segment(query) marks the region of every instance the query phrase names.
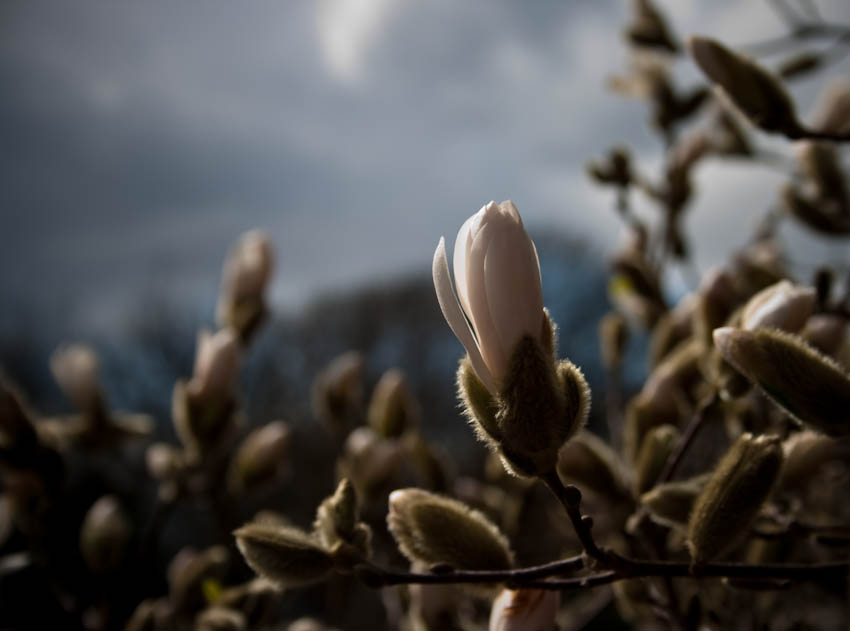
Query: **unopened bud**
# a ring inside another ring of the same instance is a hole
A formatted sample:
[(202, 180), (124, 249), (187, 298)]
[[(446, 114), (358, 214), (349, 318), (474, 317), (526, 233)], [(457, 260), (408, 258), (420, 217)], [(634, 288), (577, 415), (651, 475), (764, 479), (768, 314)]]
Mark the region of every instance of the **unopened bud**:
[(832, 203), (837, 210), (846, 211), (850, 202), (844, 174), (836, 148), (830, 143), (806, 141), (799, 144), (797, 150), (799, 162), (811, 185), (815, 199), (822, 205), (826, 202)]
[(340, 482), (334, 494), (324, 500), (318, 508), (314, 526), (314, 531), (318, 539), (326, 549), (331, 549), (341, 542), (351, 545), (360, 556), (367, 558), (371, 555), (370, 543), (371, 531), (367, 525), (359, 521), (359, 511), (355, 490), (349, 479), (343, 478)]
[(800, 334), (803, 339), (815, 348), (826, 355), (833, 357), (837, 354), (847, 341), (848, 321), (845, 317), (831, 314), (816, 314), (809, 318)]
[(264, 292), (272, 273), (274, 256), (268, 237), (261, 230), (254, 230), (243, 234), (229, 254), (224, 266), (221, 290), (216, 315), (219, 326), (230, 328), (238, 332), (243, 340), (247, 339), (265, 315)]
[(389, 481), (395, 475), (402, 463), (402, 451), (398, 442), (380, 438), (369, 427), (360, 427), (349, 433), (343, 448), (343, 456), (339, 466), (340, 474), (349, 478), (359, 492), (365, 496)]
[(741, 328), (752, 330), (761, 327), (775, 328), (794, 333), (799, 331), (812, 313), (815, 305), (815, 291), (811, 288), (796, 286), (785, 279), (759, 292), (748, 301), (744, 307), (741, 317)]
[(256, 484), (260, 484), (273, 478), (280, 470), (284, 463), (284, 457), (290, 441), (290, 430), (286, 422), (278, 420), (267, 424), (256, 429), (246, 436), (231, 461), (228, 477), (229, 488), (233, 491), (238, 491)]
[(850, 234), (850, 218), (845, 214), (827, 211), (831, 204), (818, 200), (813, 200), (803, 194), (791, 183), (783, 188), (781, 195), (784, 209), (802, 223), (815, 232), (829, 236), (841, 236)]
[(688, 546), (694, 563), (699, 564), (714, 559), (734, 544), (746, 531), (770, 493), (779, 474), (782, 463), (782, 450), (777, 437), (763, 436), (755, 438), (750, 434), (743, 434), (720, 461), (704, 489), (695, 502), (688, 524)]
[(645, 389), (629, 401), (626, 411), (624, 434), (624, 452), (628, 463), (635, 463), (645, 436), (652, 428), (662, 425), (677, 425), (683, 413), (680, 395), (669, 387)]
[(759, 329), (752, 331), (722, 327), (714, 332), (715, 343), (722, 356), (760, 388), (778, 405), (798, 420), (828, 435), (841, 436), (850, 434), (850, 377), (831, 359), (821, 354), (799, 337), (773, 329)]
[(416, 401), (409, 387), (404, 373), (398, 369), (392, 369), (384, 373), (376, 385), (370, 401), (367, 413), (367, 420), (371, 428), (380, 436), (387, 438), (397, 437), (407, 430), (415, 427), (418, 422), (420, 412)]
[(677, 428), (671, 425), (661, 425), (650, 430), (644, 438), (640, 449), (635, 467), (635, 493), (639, 495), (651, 489), (673, 451), (680, 437), (680, 433)]
[(564, 444), (559, 453), (557, 471), (563, 482), (577, 485), (582, 491), (586, 489), (610, 499), (622, 499), (628, 495), (623, 468), (616, 453), (602, 440), (591, 432), (582, 429), (571, 440)]
[(413, 488), (394, 491), (389, 497), (388, 526), (401, 551), (409, 560), (431, 566), (439, 564), (447, 564), (460, 570), (504, 570), (513, 566), (513, 557), (506, 538), (491, 521), (480, 512), (470, 508), (454, 499)]
[(558, 591), (552, 590), (530, 589), (503, 589), (493, 602), (489, 623), (488, 631), (554, 631), (558, 628), (555, 621), (560, 605), (560, 595)]
[(850, 83), (845, 79), (840, 79), (830, 84), (819, 101), (812, 125), (812, 129), (839, 134), (850, 133)]
[(363, 373), (364, 359), (361, 353), (354, 351), (349, 351), (337, 357), (329, 363), (315, 379), (312, 388), (312, 402), (314, 415), (335, 431), (340, 432), (346, 430), (360, 413), (363, 400)]
[(99, 363), (97, 355), (91, 347), (83, 344), (73, 344), (61, 347), (54, 352), (50, 359), (50, 369), (58, 384), (77, 409), (86, 414), (94, 412), (100, 404)]
[(249, 523), (234, 532), (238, 547), (248, 565), (259, 575), (271, 581), (281, 588), (299, 587), (322, 581), (330, 575), (334, 567), (334, 558), (316, 540), (307, 533), (294, 527), (275, 526), (258, 523)]
[(180, 472), (185, 466), (185, 460), (181, 450), (167, 443), (154, 443), (148, 447), (145, 453), (146, 466), (149, 474), (154, 478), (158, 480), (164, 480), (172, 478)]
[(628, 340), (628, 329), (623, 317), (614, 312), (610, 312), (601, 319), (599, 326), (599, 338), (603, 364), (608, 371), (612, 371), (618, 369), (622, 362)]
[(88, 567), (94, 572), (102, 573), (113, 570), (119, 566), (123, 558), (131, 533), (131, 525), (115, 497), (107, 494), (95, 502), (86, 514), (81, 527), (79, 544), (82, 556)]
[(680, 527), (687, 524), (695, 501), (702, 491), (711, 476), (707, 474), (684, 480), (662, 483), (640, 497), (640, 503), (647, 508), (653, 521), (672, 527)]
[(828, 462), (836, 458), (847, 457), (848, 447), (845, 440), (843, 445), (834, 439), (811, 430), (803, 430), (792, 435), (783, 442), (784, 461), (780, 478), (779, 486), (784, 490), (805, 489), (807, 485)]
[(778, 79), (756, 63), (729, 49), (713, 39), (694, 36), (688, 41), (688, 47), (695, 62), (714, 84), (720, 87), (725, 95), (757, 126), (766, 131), (792, 133), (799, 131), (799, 125), (797, 121), (793, 103)]
[(222, 329), (213, 334), (206, 330), (201, 330), (198, 335), (193, 376), (186, 386), (187, 393), (195, 400), (205, 400), (223, 398), (228, 398), (232, 395), (238, 370), (239, 350), (239, 342), (232, 329)]
[(783, 79), (795, 78), (809, 73), (820, 68), (824, 60), (824, 56), (822, 54), (806, 51), (783, 61), (777, 69), (777, 74)]

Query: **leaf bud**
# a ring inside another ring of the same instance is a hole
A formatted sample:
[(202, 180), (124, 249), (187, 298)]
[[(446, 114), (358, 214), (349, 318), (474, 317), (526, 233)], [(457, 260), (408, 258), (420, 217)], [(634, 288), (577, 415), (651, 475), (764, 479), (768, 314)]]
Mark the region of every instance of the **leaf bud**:
[(770, 493), (779, 474), (782, 463), (782, 450), (777, 437), (769, 436), (754, 437), (750, 434), (744, 434), (736, 441), (719, 462), (703, 490), (696, 500), (689, 519), (687, 544), (694, 564), (699, 564), (712, 560), (728, 549), (745, 533)]
[(371, 531), (367, 524), (359, 521), (359, 510), (355, 490), (348, 478), (343, 478), (339, 483), (333, 495), (329, 496), (319, 505), (314, 525), (314, 532), (319, 541), (325, 548), (330, 550), (341, 542), (348, 544), (363, 558), (368, 558), (371, 554), (370, 542), (371, 538)]

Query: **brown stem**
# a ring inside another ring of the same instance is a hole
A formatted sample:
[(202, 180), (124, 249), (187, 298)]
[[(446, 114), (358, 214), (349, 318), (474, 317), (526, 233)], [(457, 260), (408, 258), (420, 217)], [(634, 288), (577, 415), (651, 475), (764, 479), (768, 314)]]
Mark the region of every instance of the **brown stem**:
[(593, 522), (591, 517), (582, 515), (580, 510), (581, 494), (580, 490), (572, 485), (565, 486), (561, 481), (557, 473), (553, 470), (540, 478), (558, 499), (569, 516), (576, 534), (585, 552), (590, 558), (608, 565), (611, 561), (611, 552), (600, 549), (594, 541), (591, 531)]
[(713, 392), (699, 404), (695, 413), (677, 444), (675, 449), (668, 458), (656, 482), (656, 486), (668, 481), (673, 477), (687, 450), (701, 428), (705, 418), (707, 409), (716, 402), (717, 396), (716, 392)]

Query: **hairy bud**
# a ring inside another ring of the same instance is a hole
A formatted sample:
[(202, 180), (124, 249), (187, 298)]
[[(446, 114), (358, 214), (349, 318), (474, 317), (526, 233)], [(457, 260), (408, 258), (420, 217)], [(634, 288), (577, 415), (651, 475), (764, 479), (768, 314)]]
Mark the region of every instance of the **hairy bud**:
[(83, 344), (74, 344), (60, 347), (50, 357), (50, 369), (58, 384), (77, 409), (86, 414), (97, 413), (101, 402), (101, 396), (99, 382), (99, 363), (97, 355), (91, 347)]
[(332, 495), (324, 500), (318, 508), (314, 526), (314, 531), (317, 538), (326, 549), (332, 549), (341, 542), (353, 547), (353, 552), (367, 559), (371, 554), (371, 531), (367, 524), (359, 521), (359, 511), (355, 490), (349, 479), (343, 478)]
[(411, 392), (406, 377), (400, 369), (392, 369), (384, 373), (374, 388), (367, 412), (367, 421), (376, 434), (384, 438), (394, 438), (400, 436), (403, 432), (416, 426), (418, 422), (420, 413), (417, 403)]
[(562, 447), (558, 455), (557, 472), (562, 481), (568, 484), (575, 484), (583, 490), (587, 489), (604, 497), (612, 499), (621, 499), (628, 496), (628, 488), (622, 466), (616, 453), (601, 439), (587, 430), (581, 430)]
[(284, 457), (290, 441), (290, 428), (284, 421), (274, 421), (254, 430), (244, 438), (230, 464), (228, 475), (228, 484), (231, 491), (237, 492), (255, 484), (259, 484), (273, 478), (280, 470), (283, 464)]
[(271, 581), (281, 588), (288, 588), (304, 586), (321, 581), (328, 577), (334, 569), (334, 560), (331, 554), (307, 533), (297, 528), (258, 523), (249, 523), (234, 532), (238, 547), (248, 565), (259, 575)]

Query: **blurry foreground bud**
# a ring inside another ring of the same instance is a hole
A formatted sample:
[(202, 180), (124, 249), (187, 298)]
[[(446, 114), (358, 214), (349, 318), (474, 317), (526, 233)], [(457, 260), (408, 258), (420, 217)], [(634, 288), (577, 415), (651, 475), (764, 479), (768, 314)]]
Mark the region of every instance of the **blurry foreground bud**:
[(560, 593), (555, 590), (529, 589), (503, 589), (495, 599), (492, 606), (488, 629), (490, 631), (555, 631), (557, 627), (555, 621), (560, 605)]
[(525, 230), (518, 212), (512, 202), (506, 201), (498, 205), (492, 201), (465, 222), (458, 233), (454, 254), (454, 268), (457, 294), (453, 288), (445, 250), (445, 240), (441, 238), (434, 256), (432, 269), (435, 288), (441, 309), (452, 330), (467, 350), (467, 357), (461, 361), (458, 377), (459, 390), (479, 436), (500, 453), (506, 466), (513, 471), (527, 475), (541, 475), (553, 471), (560, 446), (584, 424), (589, 408), (589, 389), (580, 370), (568, 361), (555, 362), (555, 328), (543, 307), (539, 263), (535, 247)]
[(354, 351), (349, 351), (333, 359), (319, 374), (313, 382), (311, 396), (314, 415), (336, 433), (345, 433), (362, 413), (363, 393), (363, 371), (364, 359), (361, 353)]
[(257, 523), (248, 523), (234, 532), (238, 547), (248, 565), (259, 575), (267, 579), (284, 589), (304, 586), (322, 581), (330, 575), (334, 568), (334, 558), (309, 534), (296, 528)]
[(367, 524), (359, 521), (359, 509), (354, 488), (349, 479), (343, 478), (332, 495), (324, 500), (319, 506), (314, 524), (314, 532), (318, 539), (325, 548), (330, 550), (341, 543), (354, 547), (351, 554), (356, 554), (367, 559), (371, 554), (370, 542), (371, 538), (371, 531)]
[(513, 558), (507, 539), (486, 516), (454, 499), (413, 488), (394, 491), (389, 498), (388, 526), (402, 553), (411, 561), (431, 566), (445, 563), (460, 570), (505, 570), (513, 566)]
[(198, 336), (193, 376), (186, 386), (187, 393), (195, 400), (205, 400), (213, 398), (228, 398), (232, 395), (238, 370), (239, 350), (239, 342), (232, 330), (228, 329), (222, 329), (213, 334), (206, 330), (202, 330)]
[(254, 230), (243, 234), (229, 254), (224, 266), (221, 291), (216, 314), (218, 325), (223, 328), (231, 328), (239, 333), (241, 339), (246, 340), (262, 320), (266, 312), (264, 292), (272, 273), (274, 256), (268, 237), (260, 230)]
[(750, 434), (743, 434), (732, 446), (719, 463), (696, 501), (689, 519), (688, 532), (688, 546), (694, 563), (699, 564), (712, 560), (731, 547), (746, 531), (770, 493), (779, 474), (782, 463), (782, 449), (777, 437), (767, 436), (754, 437)]
[(67, 397), (71, 400), (75, 407), (86, 415), (96, 416), (103, 413), (101, 409), (101, 395), (99, 383), (99, 363), (97, 355), (91, 347), (83, 344), (74, 344), (60, 347), (50, 357), (50, 369), (55, 379)]
[(587, 430), (582, 429), (571, 440), (564, 444), (559, 453), (557, 471), (564, 484), (576, 484), (582, 491), (588, 490), (608, 499), (617, 500), (628, 496), (628, 488), (622, 466), (616, 453), (601, 439)]
[(649, 0), (633, 0), (634, 13), (632, 21), (626, 26), (625, 35), (633, 45), (675, 53), (679, 52), (679, 46), (673, 37), (663, 16)]
[(748, 301), (744, 307), (741, 317), (741, 327), (750, 330), (762, 327), (775, 328), (794, 333), (801, 329), (813, 311), (815, 304), (815, 291), (811, 288), (796, 286), (787, 280), (783, 280), (759, 292)]
[(248, 631), (247, 623), (244, 614), (239, 611), (232, 609), (218, 606), (214, 606), (204, 610), (196, 616), (194, 630), (197, 631)]
[(237, 492), (273, 479), (280, 471), (285, 463), (284, 457), (290, 441), (290, 428), (283, 420), (271, 422), (254, 430), (245, 437), (231, 461), (228, 476), (228, 484), (231, 491)]
[(680, 437), (680, 433), (676, 427), (669, 425), (661, 425), (650, 430), (644, 438), (640, 449), (635, 467), (635, 494), (639, 495), (651, 489), (673, 451)]
[(793, 135), (799, 133), (800, 129), (792, 101), (778, 79), (756, 63), (709, 38), (694, 36), (688, 41), (688, 47), (695, 62), (714, 84), (719, 86), (732, 103), (746, 115), (753, 124), (768, 132), (781, 132)]
[[(394, 477), (403, 463), (403, 453), (399, 442), (380, 438), (369, 427), (359, 427), (350, 433), (346, 439), (343, 449), (343, 455), (339, 462), (339, 472), (341, 476), (349, 478), (362, 498), (370, 498)], [(383, 495), (390, 489), (385, 489)]]
[(833, 361), (796, 336), (772, 329), (760, 329), (748, 331), (726, 327), (714, 331), (715, 344), (724, 358), (760, 388), (778, 405), (798, 420), (830, 436), (842, 436), (850, 434), (850, 377)]
[(646, 507), (653, 521), (671, 527), (680, 527), (687, 524), (695, 501), (702, 491), (710, 477), (710, 473), (685, 480), (679, 480), (661, 484), (641, 496), (640, 501), (642, 506)]
[(122, 561), (132, 530), (131, 525), (115, 497), (110, 495), (106, 495), (97, 500), (87, 512), (81, 527), (79, 543), (82, 556), (90, 570), (97, 573), (107, 572), (116, 569)]
[(609, 312), (601, 320), (599, 326), (599, 334), (601, 353), (603, 364), (608, 371), (618, 370), (622, 362), (628, 340), (628, 328), (623, 318), (617, 313)]
[(384, 438), (394, 438), (400, 436), (403, 432), (416, 426), (420, 414), (417, 403), (411, 391), (404, 373), (398, 369), (391, 369), (384, 373), (374, 388), (367, 412), (367, 420), (371, 428), (380, 436)]

